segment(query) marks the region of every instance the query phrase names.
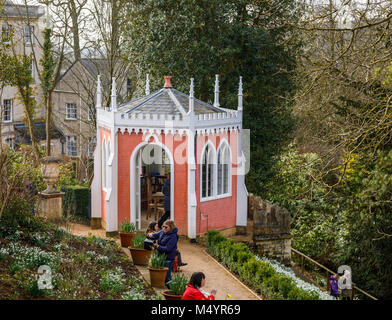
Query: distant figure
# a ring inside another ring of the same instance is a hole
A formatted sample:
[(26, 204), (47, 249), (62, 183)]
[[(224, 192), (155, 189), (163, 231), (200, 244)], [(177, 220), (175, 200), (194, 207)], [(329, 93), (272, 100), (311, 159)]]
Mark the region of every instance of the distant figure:
[(339, 295), (338, 285), (337, 276), (338, 275), (331, 275), (330, 278), (330, 295), (338, 299)]
[(162, 191), (164, 195), (164, 208), (165, 212), (159, 220), (158, 223), (158, 227), (161, 229), (164, 222), (168, 219), (170, 219), (170, 178), (168, 177), (165, 181)]
[(205, 284), (205, 277), (204, 273), (200, 272), (197, 272), (193, 273), (185, 291), (182, 297), (182, 300), (215, 300), (215, 296), (217, 291), (214, 289), (211, 290), (211, 294), (209, 294), (204, 290), (202, 288)]
[(35, 208), (34, 210), (35, 205), (35, 201), (34, 197), (38, 194), (38, 192), (33, 182), (26, 180), (24, 182), (24, 190), (28, 196), (28, 199), (31, 204), (32, 212), (33, 215), (35, 215)]
[(157, 239), (159, 244), (154, 245), (155, 249), (160, 253), (165, 253), (166, 257), (165, 267), (169, 268), (166, 275), (165, 282), (166, 286), (170, 289), (168, 282), (171, 280), (172, 267), (177, 254), (178, 229), (175, 225), (173, 220), (166, 220), (163, 224), (163, 230), (155, 233), (149, 233), (148, 237), (154, 240)]
[[(154, 221), (150, 223), (146, 231), (146, 234), (149, 239), (148, 234), (150, 233), (154, 233), (160, 231), (159, 227), (157, 222)], [(179, 252), (178, 248), (176, 253), (177, 255), (177, 260), (178, 266), (185, 266), (188, 264), (182, 261), (180, 250)]]
[(146, 233), (147, 235), (152, 232), (153, 233), (158, 232), (160, 230), (158, 226), (158, 223), (155, 221), (154, 221), (150, 223), (146, 231)]

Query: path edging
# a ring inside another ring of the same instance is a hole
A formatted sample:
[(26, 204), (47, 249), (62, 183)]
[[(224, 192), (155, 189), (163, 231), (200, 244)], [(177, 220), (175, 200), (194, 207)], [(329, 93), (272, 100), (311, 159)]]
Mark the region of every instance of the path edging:
[(233, 275), (231, 271), (230, 271), (218, 261), (211, 255), (210, 255), (206, 249), (204, 249), (203, 252), (209, 257), (217, 264), (223, 269), (234, 279), (242, 286), (255, 296), (259, 300), (263, 300), (257, 293), (252, 290), (236, 277)]

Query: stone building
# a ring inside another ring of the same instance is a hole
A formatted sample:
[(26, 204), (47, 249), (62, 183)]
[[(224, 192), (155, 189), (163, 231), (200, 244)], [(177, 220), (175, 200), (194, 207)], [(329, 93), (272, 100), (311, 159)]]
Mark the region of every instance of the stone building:
[[(42, 32), (46, 23), (45, 9), (41, 6), (33, 6), (15, 5), (8, 1), (2, 1), (3, 12), (0, 12), (1, 38), (1, 45), (11, 45), (7, 50), (9, 54), (34, 54), (36, 57), (35, 61), (39, 61), (42, 55), (42, 51), (39, 45), (43, 41)], [(26, 134), (27, 130), (23, 121), (24, 113), (23, 105), (18, 100), (17, 88), (9, 86), (5, 86), (0, 90), (1, 106), (1, 135), (2, 141), (13, 147), (17, 144), (29, 142)], [(42, 92), (37, 84), (39, 83), (38, 74), (40, 68), (32, 60), (31, 69), (31, 74), (34, 80), (34, 87), (36, 91), (37, 99), (37, 104), (41, 103)], [(45, 132), (44, 125), (42, 130), (42, 121), (38, 121), (34, 124), (38, 132)], [(44, 115), (44, 109), (38, 109), (36, 115), (36, 119), (43, 119)]]
[[(83, 154), (91, 158), (95, 147), (95, 106), (96, 78), (99, 70), (105, 70), (106, 59), (87, 59), (83, 58), (73, 63), (71, 58), (64, 61), (61, 73), (52, 96), (53, 109), (52, 107), (53, 124), (51, 131), (51, 153), (58, 155), (67, 155), (71, 157), (79, 157)], [(46, 25), (47, 17), (44, 6), (27, 6), (14, 4), (6, 0), (3, 4), (4, 13), (0, 13), (0, 23), (2, 30), (2, 44), (10, 44), (9, 54), (34, 54), (35, 58), (32, 65), (33, 86), (36, 93), (37, 106), (42, 105), (42, 92), (38, 75), (41, 69), (40, 65), (34, 61), (40, 61), (42, 55), (43, 31)], [(17, 98), (18, 94), (16, 87), (6, 86), (0, 91), (1, 109), (1, 142), (6, 143), (14, 148), (21, 144), (30, 144), (31, 140), (24, 122), (24, 108)], [(45, 148), (46, 133), (45, 128), (45, 111), (43, 106), (36, 110), (36, 120), (34, 124), (35, 139)], [(121, 79), (118, 84), (120, 97), (128, 97), (130, 85), (127, 75), (129, 70), (125, 70)], [(7, 36), (12, 32), (12, 38)]]

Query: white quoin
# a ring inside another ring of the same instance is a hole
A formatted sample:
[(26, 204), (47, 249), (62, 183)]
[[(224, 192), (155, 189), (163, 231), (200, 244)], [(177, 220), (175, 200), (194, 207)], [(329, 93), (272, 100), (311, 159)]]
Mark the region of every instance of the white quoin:
[(111, 101), (111, 105), (112, 111), (117, 111), (116, 93), (116, 84), (115, 77), (112, 77), (112, 84)]
[(215, 75), (215, 81), (214, 98), (214, 107), (218, 107), (220, 106), (219, 101), (219, 84), (218, 75), (219, 74)]
[(147, 74), (146, 77), (146, 83), (145, 94), (148, 95), (150, 94), (149, 77), (149, 74)]
[(242, 80), (242, 76), (240, 76), (238, 92), (238, 109), (236, 110), (241, 111), (243, 110), (243, 95)]
[(194, 78), (189, 79), (191, 80), (190, 88), (189, 103), (189, 109), (188, 114), (190, 114), (194, 112)]
[(100, 75), (98, 75), (97, 78), (97, 99), (96, 108), (102, 108), (102, 95), (101, 86)]

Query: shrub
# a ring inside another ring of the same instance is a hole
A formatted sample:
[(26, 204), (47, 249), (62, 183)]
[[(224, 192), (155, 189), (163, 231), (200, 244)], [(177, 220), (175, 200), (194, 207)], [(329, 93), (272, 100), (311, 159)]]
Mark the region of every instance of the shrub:
[(65, 193), (62, 201), (63, 209), (63, 213), (65, 217), (74, 217), (83, 221), (88, 220), (89, 218), (89, 213), (88, 209), (90, 201), (90, 188), (83, 186), (63, 186), (60, 190)]
[[(274, 262), (274, 264), (267, 259), (263, 260), (253, 254), (245, 244), (240, 243), (236, 243), (232, 240), (227, 239), (215, 230), (210, 230), (207, 234), (207, 247), (209, 252), (219, 260), (229, 267), (233, 271), (238, 273), (241, 279), (254, 289), (258, 291), (264, 296), (270, 299), (284, 299), (307, 300), (316, 300), (321, 298), (312, 288), (304, 286), (299, 280), (295, 281), (283, 265)], [(275, 271), (280, 269), (281, 272)]]

